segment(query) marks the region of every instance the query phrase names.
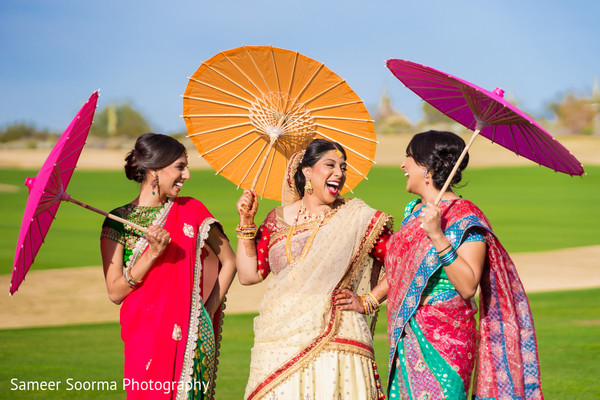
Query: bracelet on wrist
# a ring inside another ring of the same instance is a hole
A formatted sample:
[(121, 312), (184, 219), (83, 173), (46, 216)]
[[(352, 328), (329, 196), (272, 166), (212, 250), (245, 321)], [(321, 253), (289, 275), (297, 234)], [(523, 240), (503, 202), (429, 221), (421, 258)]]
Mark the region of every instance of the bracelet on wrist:
[(447, 250), (451, 248), (452, 248), (452, 244), (448, 244), (448, 246), (443, 249), (439, 251), (437, 251), (437, 254), (440, 255), (442, 254)]
[(441, 264), (444, 267), (446, 267), (453, 263), (458, 257), (458, 255), (455, 249), (453, 247), (451, 250), (446, 253), (442, 256), (438, 256)]
[(379, 302), (373, 294), (369, 292), (369, 293), (361, 296), (361, 300), (365, 311), (365, 314), (368, 315), (372, 314), (379, 308), (380, 304)]
[(134, 289), (142, 283), (142, 281), (136, 281), (133, 277), (133, 276), (131, 272), (131, 267), (128, 267), (124, 269), (124, 274), (123, 276), (125, 281), (130, 287)]
[(238, 224), (236, 228), (237, 235), (238, 239), (253, 240), (255, 237), (257, 232), (257, 228), (256, 224), (248, 225), (242, 225)]
[(237, 232), (256, 231), (257, 229), (257, 228), (256, 224), (246, 225), (237, 224), (236, 231)]

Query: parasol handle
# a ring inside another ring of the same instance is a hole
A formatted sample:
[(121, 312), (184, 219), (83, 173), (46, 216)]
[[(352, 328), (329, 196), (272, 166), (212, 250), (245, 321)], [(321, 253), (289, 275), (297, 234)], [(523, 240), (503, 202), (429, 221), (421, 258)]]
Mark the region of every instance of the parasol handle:
[(460, 156), (454, 166), (444, 185), (433, 203), (438, 206), (440, 202), (443, 195), (449, 186), (461, 163), (470, 148), (476, 137), (480, 133), (480, 129), (475, 129), (472, 136), (470, 140), (462, 152)]
[(264, 157), (259, 167), (252, 184), (250, 190), (254, 191), (260, 175), (266, 163), (270, 152), (273, 147), (277, 141), (277, 138), (275, 138), (271, 137), (269, 145), (267, 149)]
[(71, 202), (89, 210), (97, 213), (114, 220), (130, 226), (147, 234), (147, 228), (142, 227), (132, 222), (114, 215), (102, 210), (101, 210), (72, 198), (68, 195), (63, 196), (63, 200)]

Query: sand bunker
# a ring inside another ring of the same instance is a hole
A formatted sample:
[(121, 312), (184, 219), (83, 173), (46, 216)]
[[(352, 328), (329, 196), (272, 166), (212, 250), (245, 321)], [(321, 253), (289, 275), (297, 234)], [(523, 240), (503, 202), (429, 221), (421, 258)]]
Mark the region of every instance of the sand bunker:
[[(103, 322), (116, 322), (119, 318), (119, 306), (111, 303), (107, 295), (101, 266), (93, 267), (70, 268), (53, 270), (30, 271), (19, 290), (13, 297), (5, 296), (0, 297), (0, 328), (10, 328)], [(600, 257), (600, 245), (578, 248), (536, 253), (522, 253), (512, 255), (526, 290), (532, 292), (600, 287), (600, 269), (597, 264)], [(227, 296), (226, 313), (256, 312), (258, 304), (264, 294), (266, 286), (265, 282), (252, 286), (241, 286), (236, 278)], [(5, 288), (7, 294), (10, 283), (10, 276), (3, 274), (0, 278), (0, 288)]]
[[(10, 328), (113, 321), (118, 321), (119, 307), (111, 303), (107, 296), (101, 266), (36, 271), (35, 266), (15, 296), (0, 296), (0, 328)], [(538, 253), (524, 253), (512, 255), (527, 292), (600, 287), (600, 269), (597, 264), (600, 257), (600, 246), (587, 247)], [(529, 160), (519, 157), (484, 138), (478, 138), (470, 152), (470, 166), (523, 165), (533, 164)], [(243, 288), (236, 279), (228, 295), (227, 312), (255, 312), (264, 292), (265, 283)], [(102, 150), (87, 148), (82, 153), (78, 167), (85, 169), (122, 169), (125, 150)], [(50, 150), (12, 150), (0, 149), (0, 167), (39, 169)], [(570, 136), (559, 139), (583, 164), (600, 164), (600, 137), (585, 137)], [(403, 161), (405, 148), (410, 139), (409, 135), (381, 136), (375, 160), (381, 165), (398, 165)], [(190, 155), (190, 168), (209, 168), (208, 164), (191, 150)], [(10, 275), (0, 275), (0, 288), (5, 288), (7, 294), (10, 284)], [(0, 184), (0, 192), (19, 190), (15, 185)]]

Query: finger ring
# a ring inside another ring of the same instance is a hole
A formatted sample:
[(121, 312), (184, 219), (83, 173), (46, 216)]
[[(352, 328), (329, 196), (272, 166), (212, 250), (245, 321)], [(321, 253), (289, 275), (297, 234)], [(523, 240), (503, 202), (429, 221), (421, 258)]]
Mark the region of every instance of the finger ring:
[(353, 300), (351, 298), (349, 301), (349, 304), (352, 304)]
[(424, 227), (422, 222), (421, 224), (420, 222), (420, 228), (423, 228)]

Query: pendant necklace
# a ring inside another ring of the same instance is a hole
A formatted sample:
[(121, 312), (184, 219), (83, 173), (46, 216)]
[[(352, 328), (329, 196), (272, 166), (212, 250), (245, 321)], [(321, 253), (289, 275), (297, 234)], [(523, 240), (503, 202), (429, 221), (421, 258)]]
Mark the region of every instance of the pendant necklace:
[[(292, 270), (292, 271), (305, 259), (315, 237), (318, 231), (323, 224), (325, 218), (334, 212), (333, 208), (332, 208), (326, 212), (322, 212), (314, 217), (309, 213), (302, 202), (297, 214), (292, 224), (289, 229), (286, 240), (286, 256)], [(294, 260), (292, 256), (291, 250), (292, 238), (300, 215), (307, 213), (310, 219), (314, 219), (319, 218), (319, 221), (311, 233), (298, 259)]]

